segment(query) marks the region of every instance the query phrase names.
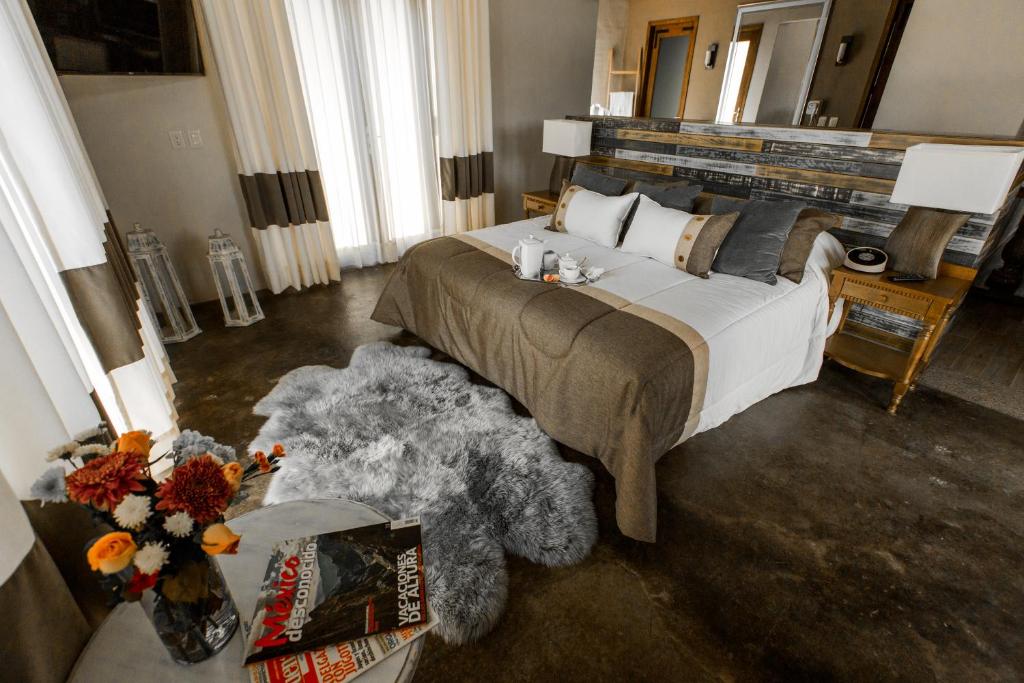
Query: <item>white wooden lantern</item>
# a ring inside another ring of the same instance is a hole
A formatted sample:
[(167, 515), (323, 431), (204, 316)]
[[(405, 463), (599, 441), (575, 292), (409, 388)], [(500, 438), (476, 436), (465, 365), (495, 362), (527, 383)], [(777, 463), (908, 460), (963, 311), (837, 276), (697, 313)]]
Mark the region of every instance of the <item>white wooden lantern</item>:
[(172, 343), (185, 341), (199, 334), (201, 330), (196, 323), (175, 271), (164, 246), (152, 231), (142, 229), (140, 223), (134, 223), (132, 231), (127, 233), (127, 250), (134, 270), (141, 285), (146, 302), (155, 319), (155, 325), (163, 342)]
[(226, 326), (247, 326), (265, 318), (252, 285), (244, 256), (231, 238), (217, 228), (214, 234), (209, 237), (209, 258), (225, 321)]

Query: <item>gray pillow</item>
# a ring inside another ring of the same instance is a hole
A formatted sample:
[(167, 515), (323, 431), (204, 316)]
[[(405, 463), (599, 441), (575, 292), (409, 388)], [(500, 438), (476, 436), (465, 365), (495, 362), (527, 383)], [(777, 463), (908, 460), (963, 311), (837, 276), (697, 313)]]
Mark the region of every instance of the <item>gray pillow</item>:
[(745, 205), (750, 201), (746, 199), (729, 197), (720, 195), (716, 195), (712, 199), (709, 213), (714, 214), (724, 214), (742, 210)]
[(607, 196), (620, 196), (628, 183), (627, 179), (613, 177), (591, 169), (588, 165), (577, 163), (574, 167), (570, 184), (580, 186), (588, 190)]
[(723, 241), (712, 267), (712, 271), (739, 276), (773, 285), (777, 282), (776, 273), (779, 269), (782, 251), (799, 214), (805, 207), (804, 202), (753, 200), (743, 204), (739, 217)]

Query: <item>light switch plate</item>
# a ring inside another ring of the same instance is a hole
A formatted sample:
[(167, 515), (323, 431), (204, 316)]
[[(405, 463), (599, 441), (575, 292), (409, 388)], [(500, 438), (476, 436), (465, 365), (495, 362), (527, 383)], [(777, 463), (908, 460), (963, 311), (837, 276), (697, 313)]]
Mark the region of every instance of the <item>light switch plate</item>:
[(183, 131), (179, 129), (180, 130), (174, 130), (168, 131), (168, 132), (172, 149), (184, 149), (186, 146), (185, 137)]
[(200, 130), (198, 129), (189, 129), (188, 134), (189, 145), (192, 147), (203, 147), (203, 142)]

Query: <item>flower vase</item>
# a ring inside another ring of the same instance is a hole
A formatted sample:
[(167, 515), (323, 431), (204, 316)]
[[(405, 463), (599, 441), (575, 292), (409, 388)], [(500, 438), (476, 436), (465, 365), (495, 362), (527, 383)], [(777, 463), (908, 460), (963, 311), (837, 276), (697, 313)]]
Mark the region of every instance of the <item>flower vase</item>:
[[(223, 576), (213, 558), (205, 558), (194, 562), (180, 571), (188, 573), (193, 595), (180, 596), (178, 591), (171, 591), (166, 586), (159, 590), (146, 591), (142, 599), (143, 608), (162, 642), (173, 660), (180, 664), (193, 664), (209, 658), (224, 648), (231, 639), (239, 623), (239, 616)], [(168, 594), (174, 595), (177, 599), (172, 599)]]

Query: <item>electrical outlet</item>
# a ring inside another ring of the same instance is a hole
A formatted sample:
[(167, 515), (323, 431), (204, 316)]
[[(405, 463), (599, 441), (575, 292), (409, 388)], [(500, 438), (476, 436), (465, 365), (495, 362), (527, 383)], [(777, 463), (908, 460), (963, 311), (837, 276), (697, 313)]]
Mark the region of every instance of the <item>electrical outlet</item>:
[(188, 132), (189, 145), (194, 148), (203, 146), (203, 142), (200, 131), (199, 129), (190, 129)]
[(839, 121), (839, 117), (837, 116), (833, 116), (829, 118), (828, 123), (828, 127), (830, 127), (834, 128), (838, 126)]
[(168, 132), (172, 149), (184, 149), (186, 145), (185, 137), (183, 131), (179, 129), (180, 130), (174, 130), (168, 131)]

